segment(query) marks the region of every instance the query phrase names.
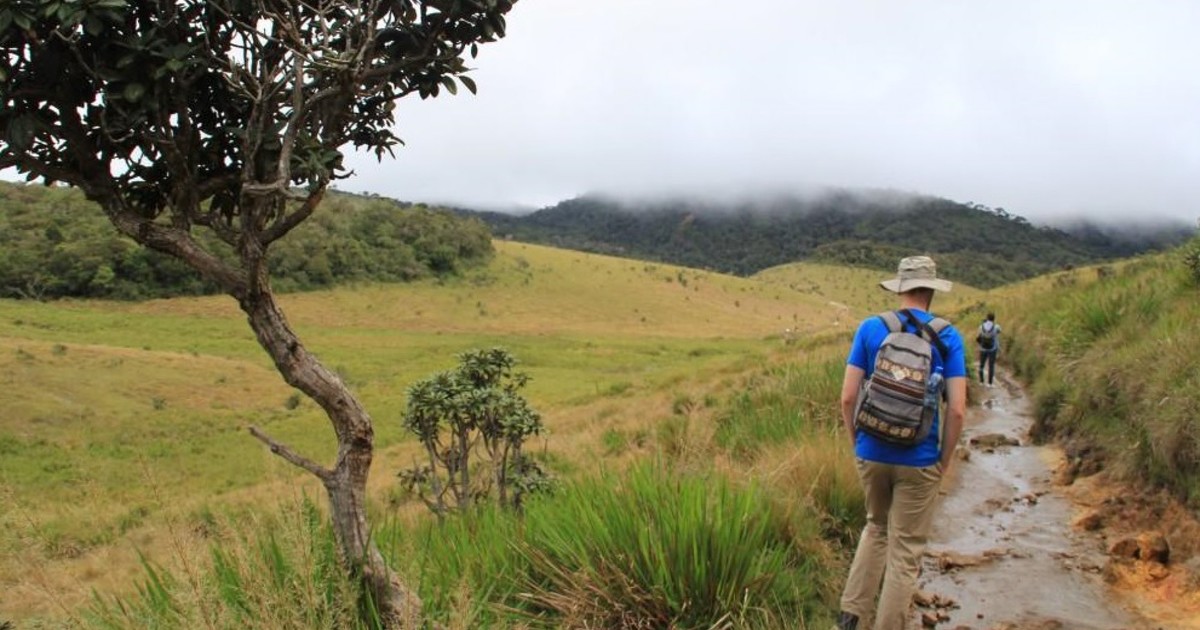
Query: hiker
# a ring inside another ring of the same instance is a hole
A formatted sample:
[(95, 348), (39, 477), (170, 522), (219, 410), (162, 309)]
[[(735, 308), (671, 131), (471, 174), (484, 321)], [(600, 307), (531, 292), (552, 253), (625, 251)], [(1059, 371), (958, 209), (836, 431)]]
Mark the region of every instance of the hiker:
[[(849, 352), (840, 401), (844, 425), (849, 433), (866, 498), (867, 516), (842, 597), (837, 629), (857, 630), (874, 617), (874, 630), (902, 630), (906, 625), (941, 480), (951, 463), (962, 428), (966, 405), (967, 375), (963, 338), (950, 323), (929, 313), (935, 291), (950, 291), (952, 282), (937, 278), (935, 262), (927, 256), (901, 259), (896, 278), (880, 282), (883, 288), (898, 294), (900, 310), (864, 319), (858, 329)], [(924, 398), (912, 399), (915, 387), (927, 387)], [(920, 419), (916, 425), (905, 424), (915, 415)], [(945, 410), (943, 427), (938, 408)]]
[(995, 364), (999, 349), (999, 337), (1001, 330), (999, 325), (995, 323), (995, 314), (989, 311), (984, 322), (980, 325), (976, 340), (978, 346), (979, 366), (979, 378), (981, 384), (985, 382), (985, 364), (987, 369), (986, 380), (986, 385), (992, 388)]

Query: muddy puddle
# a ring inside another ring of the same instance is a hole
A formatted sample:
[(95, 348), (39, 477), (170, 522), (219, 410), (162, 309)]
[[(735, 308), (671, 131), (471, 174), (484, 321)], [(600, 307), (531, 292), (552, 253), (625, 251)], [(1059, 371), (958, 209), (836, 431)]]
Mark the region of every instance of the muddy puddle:
[(970, 414), (962, 442), (970, 457), (955, 462), (956, 470), (944, 489), (922, 572), (917, 615), (924, 615), (925, 627), (990, 629), (995, 628), (1131, 629), (1158, 628), (1125, 609), (1100, 575), (1106, 560), (1099, 539), (1071, 527), (1075, 511), (1054, 485), (1052, 471), (1059, 453), (1051, 447), (1031, 445), (1028, 436), (1031, 420), (1028, 401), (1019, 385), (999, 373), (995, 388), (983, 390), (982, 406)]

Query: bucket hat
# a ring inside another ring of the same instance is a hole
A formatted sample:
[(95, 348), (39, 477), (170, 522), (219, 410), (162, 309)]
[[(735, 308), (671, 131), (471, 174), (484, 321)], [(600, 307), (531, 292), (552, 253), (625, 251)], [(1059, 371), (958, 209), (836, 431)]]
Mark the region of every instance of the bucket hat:
[(935, 262), (929, 256), (914, 256), (903, 258), (899, 263), (896, 278), (881, 280), (880, 285), (887, 290), (897, 293), (903, 293), (918, 288), (929, 288), (939, 291), (947, 292), (951, 290), (952, 282), (937, 278)]

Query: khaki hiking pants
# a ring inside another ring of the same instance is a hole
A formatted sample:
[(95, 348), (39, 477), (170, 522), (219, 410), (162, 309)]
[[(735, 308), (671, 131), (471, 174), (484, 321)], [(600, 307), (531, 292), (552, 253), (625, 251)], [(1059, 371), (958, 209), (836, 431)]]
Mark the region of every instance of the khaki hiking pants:
[[(859, 459), (857, 465), (866, 496), (867, 522), (860, 539), (841, 601), (841, 610), (857, 615), (860, 620), (859, 630), (865, 630), (867, 622), (874, 616), (874, 630), (902, 630), (906, 627), (910, 605), (915, 591), (922, 557), (931, 525), (934, 507), (942, 475), (937, 464), (921, 468), (878, 463)], [(877, 609), (873, 606), (877, 593), (879, 597)]]

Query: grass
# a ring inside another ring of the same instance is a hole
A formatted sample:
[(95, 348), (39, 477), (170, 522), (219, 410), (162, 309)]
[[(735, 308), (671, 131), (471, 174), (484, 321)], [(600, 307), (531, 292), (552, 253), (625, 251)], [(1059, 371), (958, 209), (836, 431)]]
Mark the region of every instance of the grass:
[(840, 356), (829, 357), (827, 352), (826, 357), (814, 357), (804, 363), (784, 365), (762, 374), (756, 375), (734, 399), (729, 407), (717, 420), (716, 439), (718, 444), (740, 457), (749, 457), (765, 446), (805, 433), (815, 426), (836, 430), (840, 421), (834, 402), (839, 392), (845, 364)]
[(341, 568), (333, 534), (320, 510), (307, 499), (280, 511), (275, 515), (222, 519), (211, 533), (216, 539), (208, 544), (209, 558), (205, 564), (176, 555), (176, 568), (167, 568), (139, 555), (142, 572), (134, 594), (114, 595), (96, 593), (79, 620), (86, 626), (111, 630), (130, 628), (329, 628), (363, 629), (379, 627), (378, 617), (363, 613), (363, 595)]
[[(573, 626), (781, 628), (829, 625), (848, 549), (863, 519), (862, 493), (835, 411), (848, 333), (863, 315), (892, 306), (875, 273), (804, 265), (752, 279), (513, 243), (497, 243), (498, 255), (488, 268), (458, 280), (352, 287), (283, 297), (285, 311), (307, 344), (346, 379), (374, 415), (378, 449), (369, 490), (375, 535), (408, 583), (417, 585), (430, 612), (449, 628)], [(0, 615), (30, 623), (117, 627), (370, 627), (371, 617), (353, 583), (331, 567), (332, 540), (318, 509), (302, 497), (321, 495), (318, 486), (245, 435), (251, 422), (318, 461), (335, 457), (327, 421), (311, 402), (283, 384), (228, 297), (205, 297), (133, 303), (0, 301), (0, 372), (12, 399), (0, 426), (0, 589), (6, 596)], [(549, 435), (530, 448), (563, 482), (556, 493), (531, 503), (522, 518), (488, 509), (437, 528), (419, 503), (397, 491), (396, 472), (411, 465), (419, 450), (399, 427), (408, 384), (451, 366), (463, 350), (497, 346), (507, 348), (533, 377), (525, 395), (544, 416)], [(946, 309), (976, 305), (981, 295), (961, 285)], [(1139, 313), (1158, 306), (1130, 302)]]
[[(6, 390), (6, 413), (0, 417), (0, 591), (7, 592), (1, 613), (22, 620), (58, 617), (86, 602), (92, 589), (122, 589), (145, 573), (135, 548), (154, 560), (172, 552), (171, 524), (204, 532), (213, 528), (207, 509), (254, 506), (281, 492), (316, 491), (315, 485), (246, 436), (245, 427), (252, 423), (317, 460), (332, 460), (334, 443), (325, 418), (312, 403), (284, 385), (229, 298), (207, 297), (133, 303), (0, 301), (0, 379)], [(825, 301), (757, 281), (673, 267), (510, 243), (497, 243), (499, 253), (489, 268), (465, 279), (404, 285), (374, 285), (284, 296), (285, 310), (307, 344), (348, 380), (374, 416), (379, 447), (370, 490), (382, 504), (394, 487), (394, 472), (411, 464), (415, 449), (398, 424), (407, 384), (453, 365), (455, 355), (470, 348), (501, 346), (514, 353), (532, 376), (527, 398), (545, 415), (550, 437), (536, 447), (561, 475), (574, 476), (609, 460), (622, 466), (666, 444), (684, 439), (738, 386), (741, 375), (785, 359), (797, 348), (785, 344), (827, 329), (833, 310)]]
[[(521, 516), (487, 507), (439, 524), (398, 511), (381, 518), (376, 537), (410, 584), (417, 585), (429, 615), (449, 628), (558, 627), (799, 628), (829, 624), (850, 533), (862, 525), (862, 498), (853, 468), (827, 418), (794, 414), (790, 432), (757, 431), (740, 443), (749, 448), (735, 458), (714, 432), (694, 429), (715, 417), (754, 425), (777, 420), (777, 408), (747, 404), (741, 395), (721, 403), (714, 400), (664, 421), (677, 428), (672, 445), (632, 465), (580, 473), (553, 493), (532, 499)], [(99, 627), (330, 627), (359, 627), (351, 614), (359, 595), (340, 573), (330, 573), (332, 541), (313, 505), (306, 501), (276, 517), (246, 516), (240, 525), (206, 511), (200, 517), (212, 556), (200, 575), (186, 565), (169, 568), (143, 561), (137, 594), (96, 599), (88, 620)], [(835, 379), (807, 379), (808, 371), (766, 368), (747, 376), (735, 389), (782, 406), (814, 409), (837, 392)], [(820, 374), (838, 363), (835, 346), (814, 347)], [(603, 434), (609, 443), (631, 443), (634, 437), (613, 430)], [(307, 611), (304, 616), (276, 617), (280, 611)], [(706, 458), (690, 457), (698, 448)]]
[[(864, 316), (895, 308), (895, 297), (879, 289), (878, 282), (886, 277), (887, 273), (874, 270), (817, 263), (801, 262), (766, 269), (755, 275), (755, 279), (771, 285), (784, 286), (802, 294), (824, 301), (836, 310), (835, 320), (839, 325), (853, 327)], [(955, 311), (979, 301), (986, 293), (965, 284), (956, 281), (951, 292), (939, 298), (935, 307), (940, 311)]]
[(1066, 439), (1073, 449), (1088, 451), (1092, 467), (1106, 467), (1125, 479), (1167, 489), (1194, 508), (1200, 506), (1200, 411), (1193, 394), (1200, 385), (1200, 359), (1194, 350), (1200, 342), (1200, 330), (1194, 325), (1200, 315), (1200, 294), (1197, 283), (1179, 251), (1132, 260), (1118, 265), (1073, 270), (1005, 290), (997, 297), (999, 312), (1008, 314), (1006, 358), (1021, 375), (1031, 381), (1041, 434)]

